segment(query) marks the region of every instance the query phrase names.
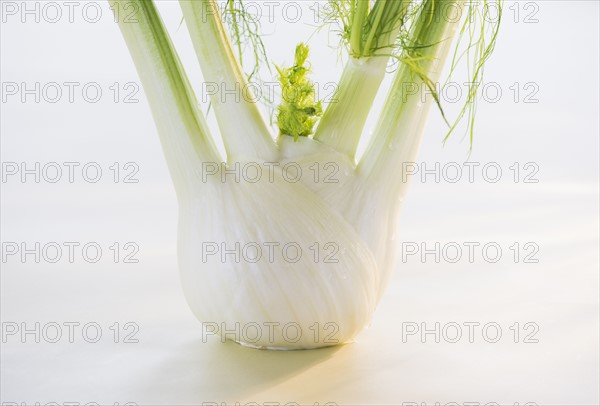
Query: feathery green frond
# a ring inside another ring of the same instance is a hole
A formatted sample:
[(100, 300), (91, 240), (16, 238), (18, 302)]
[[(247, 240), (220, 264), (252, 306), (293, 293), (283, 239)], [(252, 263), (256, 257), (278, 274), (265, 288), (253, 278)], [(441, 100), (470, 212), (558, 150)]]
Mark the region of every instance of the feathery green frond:
[[(223, 17), (226, 23), (233, 45), (236, 49), (240, 65), (245, 69), (248, 77), (248, 81), (252, 81), (255, 76), (259, 74), (260, 69), (264, 66), (270, 71), (270, 67), (265, 47), (261, 38), (260, 27), (260, 21), (247, 10), (243, 0), (226, 0), (223, 12)], [(248, 68), (244, 65), (245, 60), (244, 55), (245, 48), (250, 48), (253, 56)]]
[[(479, 90), (484, 78), (484, 67), (494, 51), (498, 37), (502, 15), (504, 0), (484, 0), (482, 4), (471, 3), (467, 11), (467, 15), (459, 33), (457, 43), (450, 68), (449, 81), (454, 71), (465, 58), (466, 60), (468, 81), (467, 86), (467, 98), (455, 120), (444, 138), (444, 143), (465, 116), (467, 116), (467, 127), (466, 131), (469, 135), (470, 148), (472, 148), (474, 136), (475, 115), (477, 107), (477, 99), (479, 95)], [(497, 12), (496, 17), (490, 14), (494, 8)]]

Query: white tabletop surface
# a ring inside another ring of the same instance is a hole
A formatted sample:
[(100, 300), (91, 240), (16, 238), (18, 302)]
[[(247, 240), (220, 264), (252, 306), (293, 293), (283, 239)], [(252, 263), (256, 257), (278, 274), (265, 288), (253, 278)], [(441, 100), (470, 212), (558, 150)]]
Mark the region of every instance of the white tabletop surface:
[[(280, 352), (253, 350), (203, 335), (182, 294), (177, 268), (176, 247), (177, 204), (144, 95), (140, 91), (138, 103), (126, 105), (105, 100), (99, 103), (21, 103), (13, 100), (2, 104), (2, 162), (98, 162), (105, 175), (94, 185), (79, 178), (72, 183), (2, 182), (2, 243), (97, 242), (103, 249), (101, 260), (92, 265), (77, 255), (74, 263), (8, 259), (1, 264), (1, 320), (4, 334), (12, 327), (63, 325), (63, 336), (57, 343), (18, 334), (3, 337), (0, 350), (0, 401), (7, 405), (38, 402), (158, 405), (197, 405), (227, 402), (372, 405), (470, 404), (599, 405), (599, 341), (598, 36), (598, 2), (539, 2), (538, 24), (522, 24), (509, 20), (487, 75), (502, 85), (507, 95), (499, 104), (481, 104), (476, 146), (469, 160), (483, 164), (495, 161), (504, 171), (501, 182), (450, 183), (414, 180), (401, 216), (399, 243), (497, 243), (504, 251), (498, 263), (489, 263), (479, 254), (473, 263), (425, 260), (413, 256), (400, 263), (368, 329), (349, 345), (310, 351)], [(10, 20), (2, 25), (2, 82), (98, 81), (106, 90), (114, 82), (137, 82), (137, 77), (116, 26), (106, 17), (97, 24), (26, 24)], [(435, 111), (419, 158), (429, 163), (465, 162), (468, 146), (457, 138), (443, 149), (439, 142), (441, 125)], [(438, 344), (432, 335), (406, 335), (408, 327), (436, 327), (449, 329), (457, 323), (464, 335), (456, 344), (443, 337)], [(513, 103), (509, 85), (534, 81), (539, 87), (539, 104)], [(98, 343), (87, 342), (77, 327), (72, 344), (63, 323), (97, 323), (103, 331)], [(114, 242), (138, 244), (137, 263), (115, 263), (110, 248)], [(110, 165), (136, 162), (138, 183), (112, 182)], [(493, 344), (480, 328), (490, 322), (501, 328), (502, 336)], [(526, 162), (536, 163), (538, 183), (523, 183)], [(329, 72), (319, 55), (312, 67), (325, 69), (324, 80), (334, 80), (339, 70)], [(175, 32), (179, 16), (163, 4), (169, 27)], [(524, 263), (525, 244), (540, 248), (532, 257), (538, 263)], [(471, 343), (465, 323), (479, 323)], [(517, 183), (510, 168), (517, 161), (522, 171)], [(515, 263), (513, 243), (520, 243), (520, 259)], [(275, 49), (284, 49), (278, 38), (269, 40)], [(185, 46), (184, 31), (173, 34)], [(134, 343), (123, 342), (132, 328)], [(194, 60), (188, 47), (183, 60)]]

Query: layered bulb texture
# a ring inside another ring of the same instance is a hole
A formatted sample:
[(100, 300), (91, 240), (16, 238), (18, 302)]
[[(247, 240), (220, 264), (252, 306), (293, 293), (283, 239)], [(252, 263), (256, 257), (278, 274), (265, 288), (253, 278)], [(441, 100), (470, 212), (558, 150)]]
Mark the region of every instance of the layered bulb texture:
[(195, 314), (209, 332), (255, 347), (281, 349), (313, 348), (344, 343), (353, 339), (369, 322), (391, 270), (396, 245), (393, 240), (398, 199), (382, 199), (382, 193), (374, 193), (368, 179), (357, 176), (354, 165), (347, 158), (315, 140), (304, 138), (296, 141), (286, 136), (280, 144), (281, 160), (268, 162), (254, 160), (231, 163), (226, 166), (203, 165), (205, 170), (197, 179), (198, 185), (180, 196), (179, 245), (179, 265), (186, 298)]

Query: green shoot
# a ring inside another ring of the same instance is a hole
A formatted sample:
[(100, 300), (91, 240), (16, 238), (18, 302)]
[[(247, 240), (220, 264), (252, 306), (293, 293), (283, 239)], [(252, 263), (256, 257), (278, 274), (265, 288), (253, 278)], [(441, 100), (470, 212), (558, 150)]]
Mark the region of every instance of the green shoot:
[(315, 92), (313, 83), (309, 80), (308, 75), (310, 70), (306, 63), (309, 51), (307, 44), (301, 43), (296, 48), (294, 65), (290, 68), (281, 68), (277, 67), (282, 93), (282, 101), (278, 108), (277, 115), (277, 122), (281, 134), (293, 136), (296, 141), (300, 136), (307, 137), (312, 134), (314, 125), (322, 114), (322, 108), (321, 101), (315, 103), (314, 96)]

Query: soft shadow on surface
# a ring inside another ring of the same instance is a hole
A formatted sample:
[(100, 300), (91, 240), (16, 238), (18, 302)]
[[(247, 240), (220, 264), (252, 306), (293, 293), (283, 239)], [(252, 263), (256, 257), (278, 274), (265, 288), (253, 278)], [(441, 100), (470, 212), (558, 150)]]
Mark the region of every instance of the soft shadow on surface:
[(142, 390), (144, 400), (152, 402), (147, 404), (172, 404), (182, 405), (189, 404), (200, 405), (204, 402), (231, 402), (240, 401), (256, 393), (285, 381), (307, 369), (328, 359), (343, 346), (330, 347), (313, 350), (285, 351), (260, 350), (248, 348), (229, 341), (225, 343), (215, 340), (207, 343), (196, 340), (174, 348), (162, 361), (151, 367), (139, 376), (134, 385)]

